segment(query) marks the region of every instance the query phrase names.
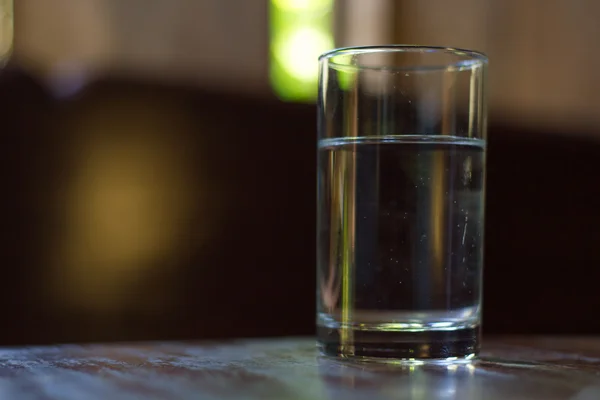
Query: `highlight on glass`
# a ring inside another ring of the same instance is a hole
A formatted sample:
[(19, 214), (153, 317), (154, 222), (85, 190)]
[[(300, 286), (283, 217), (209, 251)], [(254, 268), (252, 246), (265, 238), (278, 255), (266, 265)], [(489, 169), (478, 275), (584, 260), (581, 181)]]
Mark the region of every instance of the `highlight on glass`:
[(486, 56), (478, 52), (449, 48), (396, 45), (337, 49), (319, 57), (318, 121), (317, 312), (318, 343), (322, 354), (339, 357), (380, 360), (467, 360), (476, 357), (480, 348), (483, 255), (486, 134)]

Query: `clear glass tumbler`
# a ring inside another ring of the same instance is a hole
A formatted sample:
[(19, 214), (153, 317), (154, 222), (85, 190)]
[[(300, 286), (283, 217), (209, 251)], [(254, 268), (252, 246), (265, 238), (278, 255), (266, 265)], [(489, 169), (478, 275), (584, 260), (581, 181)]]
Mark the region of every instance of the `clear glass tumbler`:
[(476, 52), (456, 49), (399, 45), (337, 49), (321, 56), (318, 107), (318, 152), (317, 325), (319, 346), (323, 354), (342, 357), (383, 360), (470, 359), (477, 355), (480, 344), (483, 253), (486, 132), (486, 56)]

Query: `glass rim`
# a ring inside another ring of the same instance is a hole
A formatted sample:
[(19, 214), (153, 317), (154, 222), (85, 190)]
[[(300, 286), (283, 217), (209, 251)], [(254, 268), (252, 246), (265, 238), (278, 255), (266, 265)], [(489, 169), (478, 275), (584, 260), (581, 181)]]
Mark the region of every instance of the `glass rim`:
[[(394, 70), (403, 71), (407, 70), (420, 71), (442, 71), (451, 68), (472, 68), (481, 67), (487, 65), (489, 61), (487, 55), (482, 52), (460, 48), (438, 46), (394, 44), (390, 45), (355, 46), (336, 48), (321, 54), (318, 58), (319, 63), (327, 62), (327, 65), (331, 65), (339, 67), (343, 69), (348, 68), (359, 70)], [(333, 62), (332, 59), (337, 56), (350, 56), (374, 54), (377, 53), (436, 53), (434, 54), (446, 53), (449, 55), (463, 57), (462, 59), (454, 60), (436, 65), (412, 65), (408, 66), (362, 65), (358, 66), (349, 64)]]

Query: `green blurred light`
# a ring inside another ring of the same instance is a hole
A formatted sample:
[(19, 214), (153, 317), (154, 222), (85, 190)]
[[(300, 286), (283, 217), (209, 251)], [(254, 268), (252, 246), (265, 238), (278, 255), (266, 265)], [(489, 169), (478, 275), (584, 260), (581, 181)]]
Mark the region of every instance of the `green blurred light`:
[(302, 10), (307, 10), (330, 9), (333, 7), (333, 0), (271, 0), (272, 5), (282, 10), (293, 10), (297, 11)]
[(317, 57), (334, 46), (332, 30), (332, 22), (333, 0), (271, 0), (270, 13), (270, 82), (277, 96), (286, 101), (314, 101), (317, 91), (318, 69)]
[(301, 27), (296, 30), (290, 30), (281, 34), (274, 43), (274, 54), (281, 66), (295, 79), (303, 81), (311, 81), (315, 79), (315, 69), (316, 57), (322, 49), (327, 49), (331, 47), (333, 42), (328, 34), (314, 27)]

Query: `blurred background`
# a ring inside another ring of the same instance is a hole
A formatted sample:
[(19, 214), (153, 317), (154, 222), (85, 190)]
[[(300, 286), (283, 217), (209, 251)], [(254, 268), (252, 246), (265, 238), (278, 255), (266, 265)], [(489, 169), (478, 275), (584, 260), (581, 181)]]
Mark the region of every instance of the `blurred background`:
[(600, 30), (600, 3), (593, 0), (455, 0), (17, 0), (0, 0), (0, 55), (6, 62), (0, 73), (0, 93), (3, 232), (0, 345), (93, 341), (217, 338), (313, 334), (314, 326), (316, 126), (315, 107), (317, 54), (335, 46), (404, 43), (474, 48), (490, 56), (490, 111), (484, 325), (485, 333), (600, 333), (598, 282), (600, 278), (600, 75), (600, 52), (595, 49)]

